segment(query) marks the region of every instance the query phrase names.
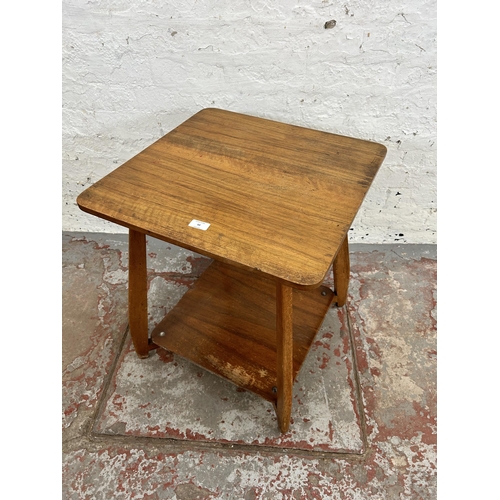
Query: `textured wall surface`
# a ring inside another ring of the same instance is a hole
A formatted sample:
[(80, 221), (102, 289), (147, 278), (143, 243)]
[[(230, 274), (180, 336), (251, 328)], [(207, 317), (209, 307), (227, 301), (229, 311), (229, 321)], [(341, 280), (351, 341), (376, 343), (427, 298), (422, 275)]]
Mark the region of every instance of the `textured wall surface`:
[(80, 192), (204, 107), (218, 107), (312, 128), (380, 142), (388, 147), (387, 157), (350, 231), (351, 242), (436, 243), (436, 0), (412, 0), (310, 0), (252, 1), (174, 0), (63, 0), (63, 231), (122, 232), (126, 229), (81, 212), (74, 201)]

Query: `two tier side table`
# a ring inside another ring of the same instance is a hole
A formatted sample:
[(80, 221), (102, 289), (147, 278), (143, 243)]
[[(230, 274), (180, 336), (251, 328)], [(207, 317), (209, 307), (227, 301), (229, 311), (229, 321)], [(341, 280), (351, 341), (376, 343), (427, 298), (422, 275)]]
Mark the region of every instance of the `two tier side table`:
[[(281, 433), (287, 432), (290, 424), (293, 383), (331, 304), (345, 305), (350, 273), (348, 241), (348, 231), (386, 154), (386, 147), (380, 144), (214, 108), (207, 108), (199, 112), (81, 193), (76, 202), (83, 211), (129, 228), (129, 328), (136, 354), (146, 358), (151, 349), (165, 348), (271, 402), (275, 408)], [(148, 329), (146, 235), (162, 240), (212, 258), (213, 262), (193, 286), (149, 335)], [(334, 289), (321, 285), (333, 265)]]

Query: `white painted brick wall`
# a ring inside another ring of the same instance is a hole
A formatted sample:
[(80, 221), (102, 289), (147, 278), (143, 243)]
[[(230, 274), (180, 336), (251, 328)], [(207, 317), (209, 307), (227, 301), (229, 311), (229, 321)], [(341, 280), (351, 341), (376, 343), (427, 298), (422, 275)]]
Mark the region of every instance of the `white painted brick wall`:
[[(218, 107), (294, 124), (384, 143), (388, 149), (387, 157), (350, 231), (351, 242), (381, 242), (436, 243), (436, 1), (414, 0), (275, 1), (203, 0), (63, 0), (63, 231), (125, 232), (125, 229), (79, 211), (74, 200), (81, 191), (204, 107)], [(337, 24), (329, 30), (323, 26), (332, 19)]]

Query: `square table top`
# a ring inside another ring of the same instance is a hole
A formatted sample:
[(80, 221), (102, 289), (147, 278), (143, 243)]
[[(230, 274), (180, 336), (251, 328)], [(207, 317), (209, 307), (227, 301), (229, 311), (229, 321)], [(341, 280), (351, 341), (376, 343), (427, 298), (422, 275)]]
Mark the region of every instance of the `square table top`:
[[(129, 228), (225, 262), (260, 272), (299, 288), (317, 287), (322, 282), (386, 154), (385, 146), (372, 142), (305, 128), (214, 108), (207, 108), (199, 112), (81, 193), (77, 200), (78, 206), (84, 211)], [(200, 229), (193, 220), (210, 224), (207, 230)]]

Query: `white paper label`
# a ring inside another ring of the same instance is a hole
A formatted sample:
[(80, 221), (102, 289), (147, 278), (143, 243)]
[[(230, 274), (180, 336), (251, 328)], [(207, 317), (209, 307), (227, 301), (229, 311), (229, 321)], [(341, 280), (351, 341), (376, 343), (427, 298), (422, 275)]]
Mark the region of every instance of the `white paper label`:
[(203, 230), (207, 230), (209, 228), (210, 224), (210, 223), (205, 222), (194, 219), (189, 223), (189, 226), (195, 228)]

